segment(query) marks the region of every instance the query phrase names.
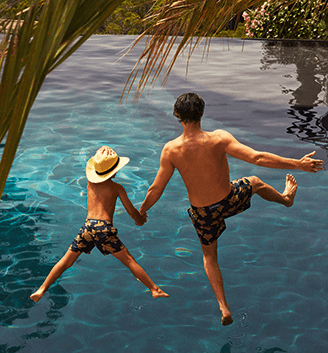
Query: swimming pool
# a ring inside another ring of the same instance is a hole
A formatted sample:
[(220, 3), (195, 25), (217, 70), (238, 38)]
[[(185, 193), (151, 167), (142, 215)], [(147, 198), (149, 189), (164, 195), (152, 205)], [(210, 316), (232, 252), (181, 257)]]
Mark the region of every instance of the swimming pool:
[[(180, 176), (175, 173), (160, 201), (149, 212), (148, 224), (138, 229), (119, 203), (114, 223), (123, 242), (156, 283), (170, 294), (170, 298), (154, 300), (124, 267), (112, 257), (104, 257), (95, 250), (90, 256), (82, 255), (74, 267), (68, 270), (39, 303), (35, 304), (28, 297), (42, 282), (55, 262), (63, 255), (86, 216), (85, 165), (87, 160), (102, 144), (109, 144), (118, 154), (130, 157), (131, 163), (117, 174), (117, 181), (122, 183), (136, 207), (140, 205), (159, 165), (159, 156), (164, 143), (178, 135), (182, 130), (172, 113), (176, 96), (192, 90), (202, 96), (206, 102), (203, 129), (224, 128), (252, 147), (296, 158), (314, 150), (326, 162), (327, 135), (320, 125), (320, 118), (327, 110), (327, 47), (317, 45), (296, 45), (264, 44), (260, 41), (213, 40), (208, 59), (202, 62), (201, 47), (192, 58), (186, 80), (184, 55), (180, 58), (164, 90), (158, 84), (144, 93), (139, 102), (118, 103), (127, 76), (140, 52), (139, 47), (120, 62), (117, 53), (125, 48), (133, 38), (128, 36), (93, 36), (76, 53), (47, 78), (30, 114), (1, 202), (0, 312), (1, 318), (0, 344), (1, 352), (135, 352), (221, 353), (238, 352), (325, 352), (328, 322), (325, 312), (327, 305), (327, 175), (325, 171), (315, 174), (293, 171), (299, 187), (294, 206), (289, 209), (254, 198), (250, 210), (227, 221), (227, 229), (219, 241), (219, 259), (224, 278), (227, 298), (235, 321), (230, 327), (221, 327), (218, 306), (203, 270), (201, 251), (196, 234), (186, 213), (189, 203)], [(278, 189), (283, 190), (286, 171), (260, 168), (237, 160), (230, 160), (232, 178), (255, 174)]]

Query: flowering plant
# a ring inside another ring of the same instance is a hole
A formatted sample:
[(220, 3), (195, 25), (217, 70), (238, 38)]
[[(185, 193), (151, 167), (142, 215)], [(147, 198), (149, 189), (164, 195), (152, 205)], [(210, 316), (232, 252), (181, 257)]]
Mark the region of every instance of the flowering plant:
[(268, 0), (260, 7), (253, 10), (248, 10), (243, 13), (243, 17), (245, 22), (246, 36), (256, 38), (273, 38), (322, 39), (326, 37), (325, 33), (324, 10), (325, 0), (300, 0), (290, 6), (288, 0)]

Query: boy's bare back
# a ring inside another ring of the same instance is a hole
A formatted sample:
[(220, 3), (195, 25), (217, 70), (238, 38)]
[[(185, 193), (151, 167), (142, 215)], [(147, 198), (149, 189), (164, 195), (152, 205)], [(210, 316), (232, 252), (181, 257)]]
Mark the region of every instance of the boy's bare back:
[(87, 204), (88, 206), (88, 210), (87, 219), (98, 219), (113, 222), (113, 217), (115, 209), (117, 198), (120, 199), (124, 207), (130, 216), (135, 220), (137, 224), (142, 224), (146, 221), (145, 217), (140, 215), (139, 211), (134, 207), (132, 203), (129, 199), (125, 189), (121, 184), (114, 182), (111, 178), (101, 183), (93, 183), (89, 181), (87, 186), (88, 200)]
[(88, 206), (88, 210), (87, 219), (99, 219), (108, 221), (112, 223), (117, 197), (120, 195), (118, 190), (120, 185), (116, 183), (110, 179), (106, 181), (101, 183), (94, 183), (88, 182), (87, 190), (88, 196), (88, 200), (87, 204)]

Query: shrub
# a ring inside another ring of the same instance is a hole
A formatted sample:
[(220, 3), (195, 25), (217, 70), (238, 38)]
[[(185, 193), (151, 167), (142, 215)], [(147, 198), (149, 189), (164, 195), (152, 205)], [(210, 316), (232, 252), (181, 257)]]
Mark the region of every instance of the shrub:
[(214, 36), (218, 37), (228, 37), (241, 38), (245, 38), (245, 28), (244, 24), (240, 23), (239, 23), (236, 29), (237, 30), (223, 30), (219, 32), (219, 33)]
[(325, 32), (326, 25), (324, 19), (325, 15), (324, 10), (325, 4), (325, 0), (300, 0), (290, 6), (288, 0), (277, 1), (275, 0), (267, 0), (261, 7), (251, 10), (245, 11), (243, 15), (246, 31), (246, 36), (253, 38), (268, 38), (319, 39), (323, 39), (326, 37)]
[(111, 15), (100, 28), (99, 27), (95, 34), (141, 34), (145, 29), (146, 24), (142, 22), (142, 18), (146, 15), (151, 6), (151, 2), (146, 2), (143, 0), (125, 0)]

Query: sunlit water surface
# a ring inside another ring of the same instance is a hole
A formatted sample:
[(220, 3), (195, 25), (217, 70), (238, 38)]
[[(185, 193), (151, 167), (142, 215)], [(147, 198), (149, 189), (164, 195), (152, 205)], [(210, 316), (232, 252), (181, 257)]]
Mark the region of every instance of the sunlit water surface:
[[(326, 313), (328, 260), (327, 249), (327, 171), (311, 175), (300, 171), (292, 171), (300, 186), (293, 208), (266, 202), (255, 196), (250, 210), (227, 221), (228, 228), (219, 240), (219, 259), (225, 282), (227, 298), (235, 320), (230, 327), (222, 327), (217, 303), (203, 270), (201, 249), (195, 232), (186, 213), (189, 203), (181, 178), (176, 172), (161, 199), (149, 212), (148, 224), (138, 229), (119, 203), (114, 220), (120, 237), (137, 260), (157, 283), (170, 293), (170, 299), (153, 300), (149, 292), (113, 256), (104, 257), (95, 249), (91, 255), (85, 255), (54, 284), (42, 300), (35, 305), (28, 296), (40, 285), (52, 267), (65, 252), (86, 216), (86, 162), (102, 144), (110, 145), (120, 155), (131, 157), (131, 161), (115, 178), (123, 184), (136, 207), (140, 206), (158, 168), (161, 149), (167, 141), (178, 136), (183, 129), (172, 115), (173, 105), (178, 95), (190, 91), (199, 93), (207, 103), (202, 128), (210, 130), (222, 128), (234, 134), (237, 139), (255, 148), (297, 158), (316, 149), (317, 156), (327, 162), (327, 132), (322, 126), (320, 117), (327, 111), (327, 47), (318, 45), (288, 46), (251, 41), (213, 40), (208, 58), (202, 58), (202, 47), (197, 51), (191, 61), (187, 78), (185, 74), (186, 55), (180, 58), (164, 90), (158, 83), (133, 104), (131, 99), (119, 106), (119, 98), (128, 75), (141, 51), (141, 46), (119, 62), (120, 53), (135, 37), (107, 36), (94, 36), (47, 78), (30, 114), (1, 202), (0, 221), (1, 242), (0, 255), (0, 352), (57, 352), (210, 353), (269, 353), (286, 351), (290, 353), (323, 353), (327, 351), (328, 321)], [(230, 160), (232, 179), (255, 174), (278, 189), (283, 190), (286, 171), (260, 168), (237, 160)]]

